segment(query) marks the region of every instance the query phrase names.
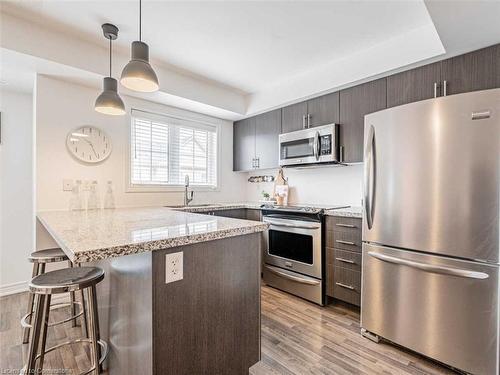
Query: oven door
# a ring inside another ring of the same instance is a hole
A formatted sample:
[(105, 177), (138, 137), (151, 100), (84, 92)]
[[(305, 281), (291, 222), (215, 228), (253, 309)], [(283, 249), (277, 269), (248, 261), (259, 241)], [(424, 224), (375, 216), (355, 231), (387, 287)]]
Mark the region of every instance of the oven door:
[(299, 219), (279, 218), (278, 215), (264, 216), (263, 221), (271, 225), (266, 234), (266, 242), (267, 248), (265, 254), (265, 263), (317, 278), (322, 279), (321, 254), (321, 222), (307, 221)]

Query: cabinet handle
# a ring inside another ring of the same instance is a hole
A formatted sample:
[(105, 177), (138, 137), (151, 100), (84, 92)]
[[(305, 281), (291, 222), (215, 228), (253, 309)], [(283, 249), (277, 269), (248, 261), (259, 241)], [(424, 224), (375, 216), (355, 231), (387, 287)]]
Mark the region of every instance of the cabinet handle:
[(341, 287), (351, 290), (355, 290), (355, 288), (353, 286), (341, 283), (342, 282), (336, 282), (335, 284)]
[(437, 96), (437, 90), (438, 86), (437, 82), (434, 82), (434, 98), (438, 97)]
[(303, 129), (306, 129), (306, 115), (303, 115)]
[(260, 158), (256, 158), (256, 168), (260, 168)]
[(341, 262), (352, 264), (355, 264), (355, 262), (351, 260), (347, 259), (341, 258), (336, 257), (335, 259)]
[(311, 115), (309, 114), (307, 114), (307, 128), (310, 128), (311, 126), (311, 120), (310, 122), (311, 118)]
[(335, 224), (336, 226), (348, 228), (356, 228), (356, 226), (354, 225), (348, 224), (339, 223)]
[(339, 151), (339, 162), (344, 162), (344, 146), (340, 146)]
[(348, 241), (340, 240), (336, 240), (337, 244), (338, 243), (349, 245), (355, 246), (356, 244), (352, 242)]
[(443, 96), (447, 96), (447, 82), (445, 79), (443, 82)]

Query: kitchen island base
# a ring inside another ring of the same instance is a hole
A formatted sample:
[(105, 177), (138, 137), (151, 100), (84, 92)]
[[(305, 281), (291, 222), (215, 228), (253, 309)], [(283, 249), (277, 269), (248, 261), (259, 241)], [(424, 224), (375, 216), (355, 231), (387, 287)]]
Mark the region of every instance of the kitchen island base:
[[(106, 278), (98, 290), (101, 325), (101, 337), (110, 343), (110, 352), (107, 367), (110, 375), (141, 374), (167, 375), (216, 374), (248, 374), (249, 367), (260, 360), (260, 232), (133, 255), (111, 258), (96, 263), (106, 271)], [(166, 254), (183, 251), (183, 279), (166, 284)]]

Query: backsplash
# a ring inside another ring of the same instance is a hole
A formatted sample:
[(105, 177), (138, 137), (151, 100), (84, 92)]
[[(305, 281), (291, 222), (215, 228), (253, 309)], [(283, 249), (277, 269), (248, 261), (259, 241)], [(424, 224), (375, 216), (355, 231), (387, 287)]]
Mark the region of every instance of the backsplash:
[[(318, 204), (327, 205), (344, 204), (354, 206), (360, 206), (362, 197), (362, 188), (363, 166), (362, 164), (345, 166), (334, 166), (300, 169), (284, 169), (284, 175), (288, 179), (289, 189), (289, 203), (304, 204)], [(274, 182), (263, 183), (247, 183), (247, 200), (252, 201), (257, 201), (262, 199), (262, 191), (272, 194)], [(273, 170), (250, 172), (249, 176), (266, 174), (277, 175), (277, 168)]]

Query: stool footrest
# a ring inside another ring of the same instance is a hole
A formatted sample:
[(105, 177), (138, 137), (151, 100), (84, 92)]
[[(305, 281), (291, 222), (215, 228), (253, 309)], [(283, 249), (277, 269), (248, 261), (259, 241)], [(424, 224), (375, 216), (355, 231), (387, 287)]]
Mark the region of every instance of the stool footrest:
[[(51, 347), (43, 352), (46, 354), (67, 345), (75, 344), (80, 343), (92, 343), (91, 339), (85, 339), (81, 338), (83, 339), (78, 339), (74, 340), (66, 341)], [(101, 347), (101, 357), (100, 355), (98, 366), (102, 365), (106, 358), (109, 352), (109, 348), (107, 342), (103, 340), (99, 340), (98, 343)], [(85, 375), (90, 373), (96, 369), (93, 367), (88, 370), (79, 374), (80, 375)], [(38, 354), (34, 359), (38, 361), (41, 355), (42, 354)], [(23, 373), (26, 374), (26, 366), (23, 370)]]
[[(51, 305), (50, 311), (55, 310), (64, 307), (75, 305), (79, 306), (80, 308), (78, 313), (67, 318), (59, 321), (48, 324), (49, 328), (50, 327), (61, 324), (74, 320), (83, 315), (84, 312), (82, 307), (83, 307), (82, 303), (76, 301), (72, 303), (70, 302), (59, 303)], [(21, 326), (24, 328), (32, 328), (32, 324), (28, 322), (28, 318), (34, 313), (26, 313), (21, 319)]]

